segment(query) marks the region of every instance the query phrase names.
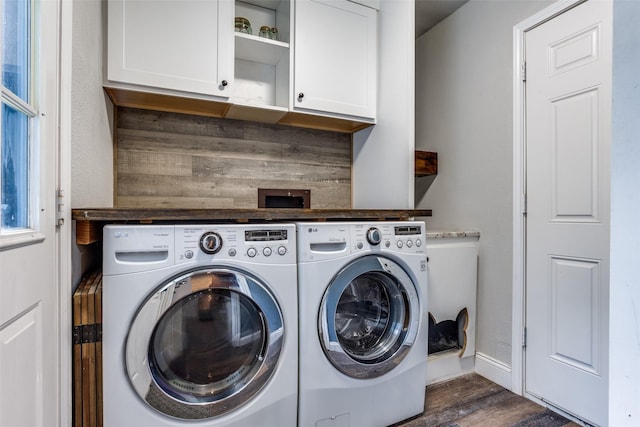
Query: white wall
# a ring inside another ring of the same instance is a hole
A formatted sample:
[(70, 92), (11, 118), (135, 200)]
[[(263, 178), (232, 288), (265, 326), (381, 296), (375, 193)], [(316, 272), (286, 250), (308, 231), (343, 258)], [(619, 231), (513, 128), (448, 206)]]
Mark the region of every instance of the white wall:
[(104, 35), (103, 27), (106, 23), (106, 1), (96, 0), (75, 0), (73, 4), (73, 33), (72, 84), (72, 111), (71, 136), (72, 142), (71, 165), (71, 204), (72, 208), (89, 207), (113, 207), (113, 144), (111, 126), (112, 107), (110, 101), (105, 95), (102, 88), (103, 78), (103, 51)]
[(415, 5), (414, 0), (381, 0), (378, 16), (378, 37), (379, 51), (377, 124), (355, 134), (353, 139), (352, 204), (354, 208), (379, 208), (414, 209), (414, 87)]
[[(72, 32), (71, 119), (70, 133), (71, 139), (71, 172), (70, 204), (71, 208), (93, 207), (113, 207), (113, 150), (112, 123), (113, 106), (102, 90), (103, 70), (104, 25), (106, 25), (106, 1), (96, 0), (74, 0), (72, 8)], [(94, 264), (96, 259), (95, 249), (89, 246), (72, 245), (72, 282), (74, 286), (80, 281), (82, 274)]]
[(640, 181), (640, 100), (640, 27), (637, 23), (640, 19), (640, 3), (636, 0), (614, 0), (613, 88), (612, 123), (613, 133), (612, 156), (611, 230), (610, 325), (610, 368), (609, 425), (619, 427), (640, 425), (640, 303), (640, 228), (637, 214), (640, 210), (640, 193), (637, 188)]
[(472, 0), (416, 41), (416, 149), (438, 152), (438, 174), (435, 179), (419, 178), (416, 184), (416, 209), (433, 209), (433, 216), (426, 221), (429, 229), (459, 229), (480, 231), (476, 349), (483, 357), (507, 368), (511, 363), (512, 305), (512, 222), (513, 153), (512, 110), (513, 26), (549, 5), (551, 1), (512, 1)]

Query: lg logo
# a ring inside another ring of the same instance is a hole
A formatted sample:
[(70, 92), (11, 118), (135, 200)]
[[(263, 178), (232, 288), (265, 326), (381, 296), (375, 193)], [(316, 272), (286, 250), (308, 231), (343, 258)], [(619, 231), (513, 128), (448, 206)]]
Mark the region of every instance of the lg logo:
[(319, 229), (315, 228), (310, 227), (308, 230), (309, 233), (318, 232), (318, 230)]

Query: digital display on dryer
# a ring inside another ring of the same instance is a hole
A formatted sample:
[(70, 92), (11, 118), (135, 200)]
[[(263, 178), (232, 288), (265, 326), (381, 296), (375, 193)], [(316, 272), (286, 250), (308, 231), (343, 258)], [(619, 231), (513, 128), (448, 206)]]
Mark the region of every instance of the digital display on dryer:
[(395, 234), (396, 236), (407, 235), (420, 235), (421, 233), (421, 227), (419, 226), (396, 226), (395, 229)]
[(275, 230), (272, 229), (268, 230), (249, 230), (245, 231), (245, 241), (276, 241), (287, 240), (287, 230), (281, 229), (277, 229)]

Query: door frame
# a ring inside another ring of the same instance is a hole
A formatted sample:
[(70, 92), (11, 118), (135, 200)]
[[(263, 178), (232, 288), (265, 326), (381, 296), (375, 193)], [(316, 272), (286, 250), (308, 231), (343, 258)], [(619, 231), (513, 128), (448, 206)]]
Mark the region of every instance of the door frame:
[(60, 369), (59, 376), (59, 389), (60, 403), (58, 426), (72, 426), (73, 411), (72, 382), (72, 304), (73, 284), (72, 251), (75, 235), (72, 231), (71, 208), (71, 182), (72, 122), (71, 118), (72, 102), (72, 70), (73, 2), (58, 0), (58, 61), (57, 66), (59, 74), (57, 81), (58, 87), (58, 139), (57, 164), (58, 184), (57, 188), (61, 190), (57, 198), (58, 218), (62, 221), (58, 227), (56, 247), (57, 255), (57, 282), (58, 289), (59, 353)]
[(525, 396), (524, 379), (525, 374), (524, 357), (525, 330), (526, 322), (525, 312), (526, 306), (526, 201), (525, 197), (526, 181), (526, 111), (525, 84), (523, 80), (526, 72), (524, 68), (525, 58), (525, 34), (534, 28), (579, 5), (588, 0), (560, 0), (521, 22), (513, 27), (513, 47), (514, 51), (513, 64), (513, 214), (513, 276), (512, 299), (512, 328), (511, 389), (514, 393)]

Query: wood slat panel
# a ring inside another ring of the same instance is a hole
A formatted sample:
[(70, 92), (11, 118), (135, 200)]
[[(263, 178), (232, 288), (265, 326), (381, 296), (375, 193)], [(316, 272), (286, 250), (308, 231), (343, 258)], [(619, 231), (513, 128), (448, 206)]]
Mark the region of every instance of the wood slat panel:
[[(192, 180), (186, 183), (182, 182), (180, 177), (138, 175), (128, 175), (119, 177), (120, 187), (118, 191), (118, 197), (140, 197), (207, 198), (213, 199), (206, 206), (213, 208), (224, 208), (223, 203), (228, 204), (228, 199), (234, 200), (234, 206), (250, 209), (257, 207), (257, 188), (306, 188), (311, 190), (312, 206), (316, 208), (331, 209), (348, 209), (350, 205), (350, 187), (349, 182), (313, 182), (265, 179), (259, 180), (245, 180), (243, 187), (236, 187), (236, 180), (229, 178), (217, 178), (215, 186), (211, 185), (207, 177)], [(323, 206), (317, 205), (313, 200), (323, 200)], [(215, 205), (216, 200), (220, 200), (220, 205)], [(191, 206), (185, 204), (180, 206)]]
[(115, 207), (192, 208), (257, 208), (257, 188), (298, 188), (311, 190), (311, 207), (347, 209), (351, 206), (351, 135), (335, 132), (193, 116), (124, 108), (120, 108), (117, 115), (117, 154)]
[[(73, 371), (73, 423), (74, 427), (83, 427), (82, 384), (82, 347), (79, 343), (73, 345)], [(82, 290), (83, 282), (81, 282), (78, 289), (73, 296), (73, 319), (72, 323), (75, 328), (82, 324)]]
[[(89, 396), (89, 427), (97, 427), (97, 386), (96, 381), (98, 374), (96, 367), (96, 342), (82, 344), (86, 347), (89, 360), (89, 368), (87, 377)], [(88, 324), (96, 324), (96, 293), (98, 286), (101, 281), (101, 274), (96, 274), (89, 287), (87, 302)]]
[(129, 151), (147, 151), (180, 155), (186, 153), (192, 155), (216, 157), (240, 157), (254, 160), (265, 159), (271, 159), (282, 154), (282, 144), (273, 142), (235, 138), (225, 138), (217, 136), (183, 134), (144, 130), (118, 129), (118, 150)]
[[(254, 195), (257, 199), (257, 191), (249, 195), (243, 205), (233, 198), (187, 197), (174, 197), (142, 196), (138, 195), (132, 196), (118, 196), (120, 208), (151, 208), (164, 209), (171, 208), (182, 203), (189, 206), (193, 206), (197, 209), (250, 209), (258, 203), (253, 201)], [(335, 207), (337, 199), (341, 199), (346, 210), (350, 205), (350, 189), (347, 185), (342, 188), (332, 187), (331, 191), (323, 191), (323, 187), (308, 186), (313, 192), (313, 197), (312, 204), (318, 209), (326, 209)], [(238, 216), (243, 217), (241, 212), (224, 219), (232, 220)], [(268, 183), (264, 184), (268, 187)]]
[(162, 153), (150, 151), (146, 152), (118, 150), (118, 155), (117, 159), (118, 165), (118, 170), (135, 170), (137, 174), (154, 175), (187, 176), (192, 176), (192, 157), (184, 155), (170, 155)]
[[(290, 166), (286, 163), (274, 162), (263, 162), (254, 170), (238, 161), (220, 161), (203, 159), (194, 157), (194, 172), (187, 180), (184, 176), (158, 175), (147, 174), (148, 169), (145, 165), (141, 170), (119, 171), (117, 195), (149, 195), (160, 194), (192, 197), (196, 196), (207, 197), (214, 197), (229, 189), (229, 194), (249, 194), (253, 197), (256, 188), (270, 187), (286, 188), (293, 186), (304, 188), (314, 184), (322, 184), (329, 190), (333, 187), (338, 188), (343, 185), (350, 186), (350, 177), (344, 168), (336, 167), (322, 167), (302, 164), (291, 167), (296, 173), (282, 172), (279, 167)], [(154, 188), (161, 186), (172, 186), (172, 188)], [(253, 174), (247, 177), (248, 170)], [(238, 185), (238, 181), (242, 181), (242, 185)], [(335, 208), (342, 209), (343, 205)]]
[(256, 160), (285, 159), (294, 159), (300, 162), (308, 162), (317, 163), (321, 158), (323, 164), (332, 165), (350, 165), (351, 157), (350, 138), (330, 138), (322, 139), (317, 137), (296, 135), (295, 138), (288, 136), (276, 142), (253, 139), (224, 138), (218, 136), (196, 135), (162, 132), (150, 130), (118, 129), (118, 150), (125, 151), (148, 151), (165, 154), (170, 153), (181, 154), (185, 152), (199, 156), (239, 158)]
[[(92, 355), (89, 354), (89, 346), (83, 342), (81, 345), (82, 385), (82, 427), (92, 427), (90, 393), (89, 378), (91, 371), (91, 359)], [(93, 322), (93, 319), (90, 320), (88, 311), (90, 282), (84, 284), (81, 291), (81, 303), (82, 307), (81, 314), (81, 325), (87, 325)]]
[(339, 144), (350, 144), (351, 136), (336, 132), (319, 130), (270, 125), (262, 123), (231, 120), (220, 120), (195, 116), (165, 113), (133, 109), (119, 109), (119, 116), (117, 120), (118, 129), (125, 135), (134, 135), (138, 132), (146, 132), (152, 134), (164, 134), (171, 138), (191, 138), (199, 136), (222, 142), (229, 139), (239, 140), (258, 141), (265, 143), (288, 143), (318, 145)]
[(344, 143), (349, 144), (351, 140), (351, 135), (322, 129), (310, 129), (285, 126), (278, 126), (255, 123), (250, 123), (242, 122), (245, 123), (243, 137), (250, 140), (257, 140), (273, 142), (284, 142), (305, 144), (305, 143), (314, 145), (320, 143), (325, 144), (338, 143), (342, 144)]
[(102, 313), (101, 291), (102, 285), (102, 275), (99, 271), (84, 275), (73, 296), (73, 317), (74, 333), (73, 356), (73, 427), (102, 427), (102, 383), (101, 334), (88, 332), (101, 329)]
[(96, 421), (97, 427), (103, 427), (103, 384), (102, 377), (103, 379), (102, 371), (103, 367), (102, 358), (102, 342), (101, 338), (102, 330), (102, 284), (101, 273), (100, 275), (100, 279), (97, 287), (95, 291), (95, 321), (99, 330), (100, 339), (97, 340), (96, 344)]
[(216, 198), (204, 197), (169, 197), (147, 196), (125, 196), (119, 195), (118, 200), (119, 208), (148, 208), (165, 209), (174, 207), (182, 203), (188, 206), (191, 206), (197, 209), (214, 209), (218, 208), (227, 209), (234, 209), (234, 199), (231, 198), (225, 199), (217, 197)]
[(297, 182), (301, 183), (310, 182), (341, 183), (350, 183), (351, 171), (350, 167), (329, 166), (317, 164), (277, 161), (248, 162), (242, 159), (219, 159), (207, 157), (193, 157), (193, 177), (207, 177), (216, 180), (220, 179), (235, 180), (235, 185), (238, 186), (238, 181), (242, 182), (242, 187), (255, 181), (269, 180), (273, 182), (279, 181), (286, 182)]

